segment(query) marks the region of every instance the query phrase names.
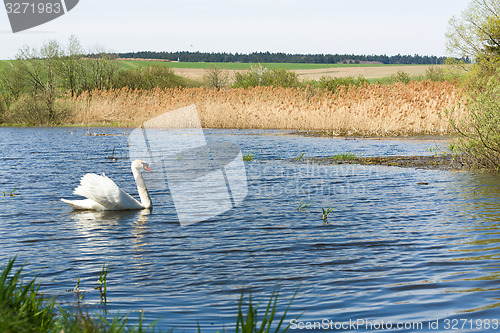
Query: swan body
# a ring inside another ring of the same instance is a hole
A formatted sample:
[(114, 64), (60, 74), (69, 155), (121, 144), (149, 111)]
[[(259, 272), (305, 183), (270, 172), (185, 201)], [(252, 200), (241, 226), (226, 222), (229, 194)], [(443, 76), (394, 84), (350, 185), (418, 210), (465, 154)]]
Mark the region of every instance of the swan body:
[(131, 210), (148, 209), (152, 207), (152, 203), (140, 170), (144, 169), (151, 172), (148, 163), (140, 160), (136, 160), (132, 162), (131, 168), (138, 190), (141, 201), (140, 202), (121, 189), (109, 178), (103, 174), (99, 175), (90, 173), (83, 176), (80, 181), (80, 185), (72, 193), (88, 198), (83, 200), (72, 200), (62, 199), (60, 200), (72, 207), (75, 210)]

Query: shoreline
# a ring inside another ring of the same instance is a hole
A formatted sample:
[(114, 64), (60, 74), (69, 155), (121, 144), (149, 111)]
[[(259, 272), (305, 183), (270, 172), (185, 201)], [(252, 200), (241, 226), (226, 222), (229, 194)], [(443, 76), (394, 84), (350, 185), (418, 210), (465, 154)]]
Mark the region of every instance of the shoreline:
[(458, 133), (438, 133), (434, 134), (424, 133), (417, 133), (411, 134), (405, 133), (401, 133), (398, 135), (393, 135), (389, 134), (385, 136), (379, 135), (361, 135), (355, 134), (347, 135), (337, 134), (332, 131), (328, 130), (298, 130), (293, 132), (293, 134), (301, 136), (310, 137), (338, 138), (344, 138), (347, 140), (355, 140), (359, 139), (370, 140), (413, 140), (430, 141), (434, 140), (449, 141), (453, 140), (459, 137)]
[[(332, 138), (350, 140), (411, 140), (430, 141), (435, 140), (446, 141), (450, 141), (458, 138), (458, 134), (454, 133), (434, 133), (430, 134), (425, 132), (421, 133), (401, 133), (398, 135), (391, 133), (384, 135), (339, 134), (334, 133), (330, 130), (293, 130), (285, 128), (281, 129), (277, 128), (256, 128), (202, 127), (202, 130), (245, 130), (268, 131), (281, 131), (274, 135), (292, 135), (308, 137), (315, 137)], [(131, 129), (141, 126), (130, 123), (74, 123), (52, 124), (35, 125), (29, 124), (0, 123), (0, 128), (88, 128), (108, 128)]]
[(321, 165), (332, 165), (349, 164), (368, 165), (391, 166), (406, 168), (411, 168), (429, 170), (456, 171), (470, 171), (459, 159), (456, 155), (447, 154), (447, 155), (408, 156), (387, 156), (365, 157), (334, 158), (332, 157), (320, 157), (304, 158), (299, 160), (295, 159), (291, 159), (288, 161), (299, 163), (311, 163)]

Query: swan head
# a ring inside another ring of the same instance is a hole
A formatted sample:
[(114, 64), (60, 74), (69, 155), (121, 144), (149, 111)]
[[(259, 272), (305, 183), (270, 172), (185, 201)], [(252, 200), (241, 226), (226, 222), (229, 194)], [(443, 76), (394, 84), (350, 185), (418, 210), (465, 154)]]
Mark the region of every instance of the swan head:
[(134, 160), (132, 163), (132, 169), (135, 169), (139, 171), (142, 169), (144, 169), (150, 172), (152, 172), (153, 171), (149, 168), (149, 164), (147, 162), (140, 160)]

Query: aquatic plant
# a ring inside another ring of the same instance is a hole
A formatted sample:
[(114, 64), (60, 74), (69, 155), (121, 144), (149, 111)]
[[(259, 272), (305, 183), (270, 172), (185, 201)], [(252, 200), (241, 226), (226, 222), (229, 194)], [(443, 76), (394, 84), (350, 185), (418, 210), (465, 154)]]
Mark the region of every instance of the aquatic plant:
[(254, 159), (254, 155), (252, 153), (248, 152), (247, 153), (243, 155), (243, 161), (252, 161)]
[(99, 285), (98, 284), (98, 289), (100, 293), (101, 301), (102, 304), (107, 304), (107, 293), (106, 295), (107, 289), (107, 274), (108, 276), (110, 270), (109, 265), (103, 264), (102, 270), (99, 274), (99, 278), (97, 281)]
[(13, 193), (16, 192), (17, 188), (14, 188), (13, 190), (9, 192), (10, 191), (4, 191), (2, 192), (4, 197), (6, 196), (11, 197), (13, 197), (17, 195)]
[(115, 162), (121, 159), (124, 160), (129, 158), (128, 156), (123, 154), (119, 156), (117, 155), (115, 155), (115, 148), (117, 147), (113, 147), (112, 154), (107, 156), (106, 155), (106, 159), (110, 160), (111, 162)]
[(347, 153), (340, 153), (330, 157), (331, 159), (346, 160), (353, 160), (359, 157), (355, 154), (350, 152)]
[(78, 277), (76, 285), (73, 290), (75, 299), (79, 302), (83, 300), (84, 296), (84, 295), (83, 291), (80, 291), (80, 277)]
[(299, 161), (303, 159), (305, 154), (306, 153), (302, 153), (300, 154), (296, 157), (296, 161)]
[(305, 212), (305, 211), (310, 205), (310, 201), (307, 203), (306, 203), (302, 201), (300, 201), (297, 207), (297, 211), (304, 212)]
[(260, 302), (255, 305), (253, 304), (251, 294), (249, 298), (245, 317), (243, 309), (244, 292), (243, 290), (238, 305), (238, 313), (235, 331), (237, 333), (266, 333), (273, 332), (277, 333), (280, 332), (285, 333), (291, 325), (291, 323), (286, 326), (281, 332), (280, 329), (285, 320), (290, 307), (297, 293), (294, 294), (284, 312), (280, 318), (276, 318), (278, 321), (273, 328), (273, 323), (275, 319), (277, 308), (277, 302), (279, 294), (279, 290), (273, 292), (269, 300), (263, 316), (260, 320), (258, 317), (258, 307)]
[(328, 215), (334, 210), (334, 207), (325, 207), (323, 208), (322, 209), (323, 216), (323, 220), (325, 223), (328, 219)]

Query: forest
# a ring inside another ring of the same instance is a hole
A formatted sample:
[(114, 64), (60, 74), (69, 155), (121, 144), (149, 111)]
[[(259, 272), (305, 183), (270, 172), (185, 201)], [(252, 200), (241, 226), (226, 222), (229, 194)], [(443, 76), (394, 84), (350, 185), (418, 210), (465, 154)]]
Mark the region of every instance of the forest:
[[(155, 59), (161, 59), (170, 61), (193, 62), (223, 62), (258, 63), (303, 63), (326, 64), (337, 64), (341, 63), (348, 64), (372, 63), (389, 64), (445, 64), (447, 57), (412, 55), (365, 55), (343, 54), (292, 54), (284, 53), (254, 52), (249, 54), (217, 52), (217, 53), (181, 51), (183, 52), (167, 52), (141, 51), (139, 52), (117, 53), (116, 56), (120, 58)], [(457, 59), (469, 63), (470, 59), (466, 56), (461, 59)]]

